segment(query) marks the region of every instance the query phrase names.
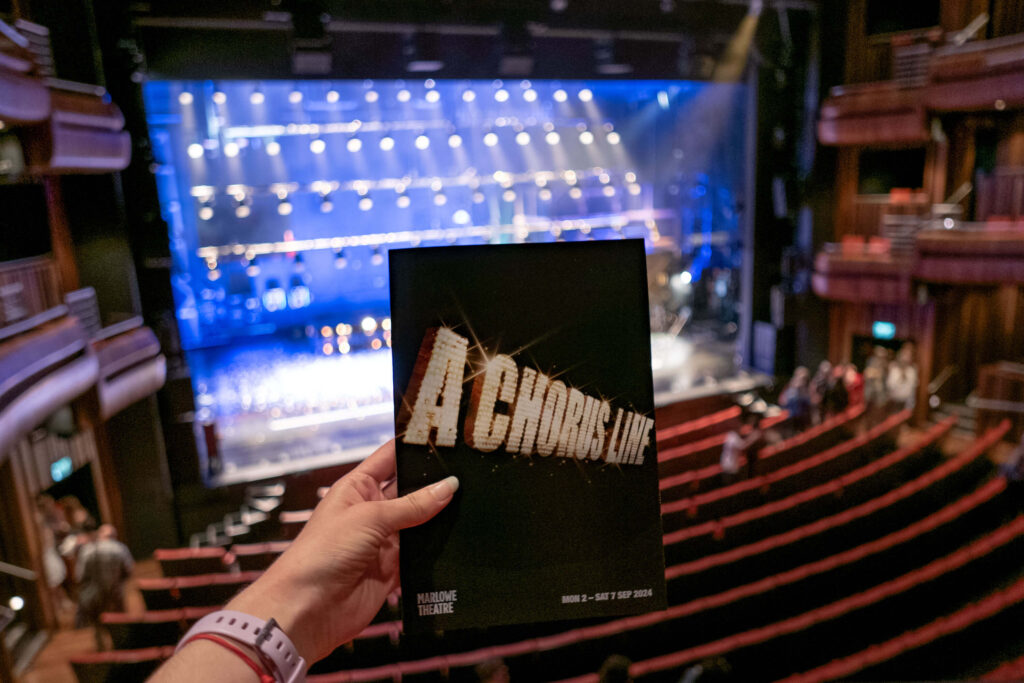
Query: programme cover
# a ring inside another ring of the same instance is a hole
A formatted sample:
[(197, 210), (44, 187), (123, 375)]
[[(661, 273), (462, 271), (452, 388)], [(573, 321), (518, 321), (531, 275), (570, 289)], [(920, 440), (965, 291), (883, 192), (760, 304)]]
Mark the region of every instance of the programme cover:
[(399, 494), (403, 494), (454, 473), (462, 485), (447, 508), (428, 524), (401, 532), (400, 555), (404, 629), (415, 632), (642, 613), (666, 607), (666, 597), (652, 387), (645, 251), (642, 240), (406, 249), (389, 252)]

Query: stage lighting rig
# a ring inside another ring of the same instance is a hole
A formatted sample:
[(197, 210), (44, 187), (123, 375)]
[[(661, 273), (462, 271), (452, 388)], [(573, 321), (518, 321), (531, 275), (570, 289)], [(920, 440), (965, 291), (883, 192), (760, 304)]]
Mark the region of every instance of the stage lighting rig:
[(293, 0), (286, 4), (291, 13), (293, 30), (292, 47), (292, 72), (297, 75), (328, 75), (332, 69), (332, 37), (326, 32), (330, 17), (326, 11), (324, 0)]
[(405, 67), (408, 72), (415, 73), (430, 73), (442, 70), (445, 65), (442, 55), (439, 34), (423, 32), (419, 32), (406, 34), (403, 39), (403, 54), (405, 61)]
[(508, 20), (502, 25), (501, 34), (502, 53), (499, 62), (499, 74), (503, 76), (525, 76), (532, 73), (534, 65), (534, 57), (532, 36), (526, 20)]

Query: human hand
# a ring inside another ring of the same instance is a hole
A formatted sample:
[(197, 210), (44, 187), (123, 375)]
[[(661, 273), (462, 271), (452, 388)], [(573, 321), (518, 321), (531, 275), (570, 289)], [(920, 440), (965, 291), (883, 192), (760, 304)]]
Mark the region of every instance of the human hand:
[(454, 476), (395, 499), (395, 447), (392, 439), (332, 486), (290, 548), (255, 582), (229, 603), (226, 607), (264, 619), (274, 618), (309, 665), (325, 656), (335, 648), (355, 637), (375, 616), (389, 593), (398, 586), (398, 530), (429, 521), (448, 504), (459, 485)]

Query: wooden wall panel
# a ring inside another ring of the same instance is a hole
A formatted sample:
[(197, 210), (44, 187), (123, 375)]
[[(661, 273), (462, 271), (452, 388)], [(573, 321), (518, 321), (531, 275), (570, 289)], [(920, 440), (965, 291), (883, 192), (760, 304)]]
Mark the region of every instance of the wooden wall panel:
[(991, 0), (991, 38), (1024, 32), (1024, 4), (1019, 0)]
[(956, 365), (958, 369), (949, 383), (949, 396), (960, 400), (976, 387), (981, 366), (995, 361), (1020, 359), (1024, 353), (1024, 296), (1018, 286), (996, 287), (954, 287), (942, 292), (938, 298), (939, 323), (937, 327), (935, 365), (939, 371), (947, 365)]
[[(19, 260), (0, 264), (0, 289), (10, 293), (0, 297), (0, 326), (20, 319), (27, 318), (62, 304), (62, 290), (55, 262), (51, 258), (43, 256)], [(22, 309), (19, 314), (12, 309)]]

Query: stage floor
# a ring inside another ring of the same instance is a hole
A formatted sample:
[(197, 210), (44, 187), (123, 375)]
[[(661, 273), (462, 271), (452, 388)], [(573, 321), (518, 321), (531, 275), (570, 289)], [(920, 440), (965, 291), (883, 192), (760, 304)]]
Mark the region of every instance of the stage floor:
[[(310, 351), (307, 342), (264, 341), (243, 347), (189, 352), (189, 360), (197, 402), (197, 436), (208, 457), (208, 485), (219, 486), (266, 479), (360, 460), (394, 435), (391, 360), (390, 349), (326, 356)], [(734, 365), (734, 343), (716, 340), (712, 335), (685, 332), (675, 337), (652, 335), (652, 365), (656, 406), (715, 393), (745, 391), (765, 383), (766, 377), (738, 372)]]

